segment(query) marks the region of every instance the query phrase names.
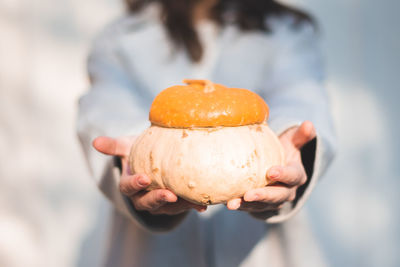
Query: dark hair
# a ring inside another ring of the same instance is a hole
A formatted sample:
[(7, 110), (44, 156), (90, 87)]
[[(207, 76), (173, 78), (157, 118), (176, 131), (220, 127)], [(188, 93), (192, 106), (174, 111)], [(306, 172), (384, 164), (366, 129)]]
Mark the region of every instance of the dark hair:
[[(211, 10), (210, 19), (221, 25), (227, 24), (227, 12), (231, 13), (231, 19), (239, 26), (241, 30), (260, 30), (271, 33), (271, 29), (266, 22), (266, 19), (274, 16), (279, 17), (288, 15), (293, 18), (293, 26), (296, 27), (304, 22), (308, 22), (314, 25), (314, 21), (312, 17), (306, 13), (297, 9), (281, 4), (273, 0), (218, 0)], [(203, 0), (125, 0), (129, 12), (134, 13), (139, 12), (144, 7), (152, 2), (159, 2), (162, 7), (162, 18), (167, 31), (171, 39), (177, 47), (183, 47), (187, 52), (192, 61), (197, 62), (201, 60), (203, 50), (194, 26), (193, 13), (195, 6)]]

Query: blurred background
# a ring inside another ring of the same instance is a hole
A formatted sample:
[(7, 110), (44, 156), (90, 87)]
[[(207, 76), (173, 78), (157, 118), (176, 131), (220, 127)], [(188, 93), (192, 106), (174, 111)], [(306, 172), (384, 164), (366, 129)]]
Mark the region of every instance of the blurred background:
[[(122, 1), (114, 0), (1, 0), (0, 6), (0, 266), (10, 267), (31, 266), (45, 267), (96, 266), (100, 264), (107, 234), (109, 205), (97, 190), (88, 173), (75, 133), (77, 98), (89, 87), (85, 69), (87, 51), (94, 36), (108, 22), (123, 12)], [(398, 205), (400, 201), (400, 166), (399, 162), (400, 140), (397, 135), (400, 129), (398, 118), (399, 111), (400, 87), (397, 80), (400, 75), (400, 15), (400, 0), (347, 0), (325, 1), (309, 0), (288, 0), (283, 1), (301, 7), (312, 13), (319, 20), (323, 49), (326, 57), (327, 85), (331, 98), (339, 141), (339, 150), (335, 161), (307, 204), (305, 210), (310, 215), (314, 231), (331, 266), (400, 267), (400, 217)]]

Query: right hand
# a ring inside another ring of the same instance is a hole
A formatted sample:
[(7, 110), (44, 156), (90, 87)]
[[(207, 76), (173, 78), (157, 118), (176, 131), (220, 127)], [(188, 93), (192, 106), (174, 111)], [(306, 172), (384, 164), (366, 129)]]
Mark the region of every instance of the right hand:
[(136, 137), (123, 137), (119, 138), (103, 137), (97, 137), (92, 144), (95, 149), (103, 154), (120, 157), (122, 165), (122, 170), (119, 187), (121, 192), (130, 198), (136, 210), (141, 211), (146, 211), (152, 214), (157, 215), (163, 214), (168, 215), (176, 215), (182, 213), (191, 209), (195, 209), (201, 213), (208, 207), (194, 204), (176, 196), (173, 192), (167, 189), (155, 189), (147, 192), (146, 189), (151, 183), (151, 179), (145, 174), (132, 174), (129, 168), (128, 160), (131, 147)]

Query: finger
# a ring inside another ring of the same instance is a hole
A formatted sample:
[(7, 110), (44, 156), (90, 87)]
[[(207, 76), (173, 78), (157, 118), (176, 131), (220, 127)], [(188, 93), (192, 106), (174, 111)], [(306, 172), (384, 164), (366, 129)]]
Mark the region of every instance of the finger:
[(261, 202), (269, 204), (281, 204), (288, 200), (290, 196), (291, 190), (288, 188), (284, 186), (266, 186), (266, 187), (254, 189), (249, 191), (245, 193), (244, 197), (243, 197), (246, 202)]
[(234, 198), (236, 199), (229, 200), (226, 205), (229, 210), (235, 210), (239, 209), (240, 205), (241, 205), (242, 199), (240, 198)]
[(158, 209), (162, 206), (169, 202), (176, 202), (178, 199), (176, 195), (170, 191), (166, 189), (154, 189), (156, 190), (149, 191), (142, 194), (136, 194), (131, 197), (131, 199), (134, 205), (137, 210), (141, 210), (152, 211)]
[(243, 201), (239, 209), (239, 210), (251, 212), (256, 212), (271, 211), (275, 211), (280, 209), (283, 205), (283, 203), (271, 204), (266, 204), (262, 202), (247, 202)]
[(304, 121), (296, 131), (293, 136), (292, 141), (295, 147), (300, 149), (302, 147), (316, 136), (316, 132), (313, 123), (309, 121)]
[(171, 208), (181, 208), (185, 210), (194, 209), (195, 209), (200, 212), (202, 212), (206, 210), (207, 208), (207, 206), (201, 205), (196, 204), (188, 201), (182, 198), (179, 198), (177, 202), (168, 204)]
[(137, 174), (133, 175), (122, 175), (121, 177), (119, 186), (120, 190), (124, 195), (131, 196), (137, 193), (137, 192), (145, 189), (150, 185), (151, 181), (149, 177), (143, 174)]
[(294, 201), (296, 197), (296, 193), (297, 193), (295, 189), (293, 188), (288, 199), (289, 202), (290, 200), (290, 202)]
[(156, 210), (151, 212), (153, 214), (161, 214), (174, 215), (182, 213), (191, 209), (194, 209), (198, 211), (198, 212), (202, 212), (206, 211), (207, 207), (207, 206), (198, 205), (187, 201), (183, 199), (178, 199), (178, 201), (174, 203), (167, 203)]
[(272, 182), (278, 182), (283, 183), (289, 186), (289, 187), (298, 186), (304, 183), (306, 179), (306, 175), (304, 171), (300, 166), (296, 165), (288, 165), (286, 166), (274, 166), (270, 168), (267, 172), (267, 179)]
[(129, 155), (130, 149), (130, 147), (129, 140), (125, 138), (114, 138), (102, 136), (94, 139), (92, 143), (93, 147), (98, 151), (104, 154), (116, 156), (125, 156)]

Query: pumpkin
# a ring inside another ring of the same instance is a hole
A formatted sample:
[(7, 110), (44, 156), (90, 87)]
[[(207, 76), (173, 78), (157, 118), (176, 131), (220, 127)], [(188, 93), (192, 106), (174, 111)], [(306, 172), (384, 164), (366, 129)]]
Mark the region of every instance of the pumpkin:
[(184, 80), (185, 86), (181, 85), (169, 87), (156, 96), (151, 107), (149, 117), (152, 125), (137, 138), (132, 146), (129, 161), (131, 170), (135, 173), (143, 173), (149, 176), (152, 182), (148, 189), (167, 188), (180, 197), (196, 204), (204, 205), (224, 203), (233, 198), (242, 197), (244, 193), (252, 189), (266, 186), (268, 182), (266, 176), (267, 171), (271, 166), (284, 164), (284, 155), (282, 147), (277, 137), (268, 126), (266, 122), (269, 110), (267, 105), (262, 98), (255, 93), (245, 89), (231, 88), (205, 80)]

